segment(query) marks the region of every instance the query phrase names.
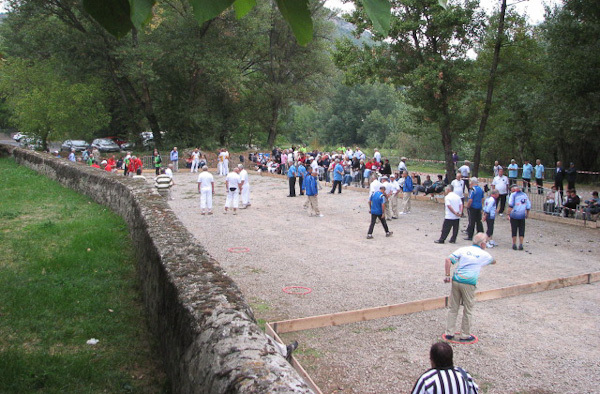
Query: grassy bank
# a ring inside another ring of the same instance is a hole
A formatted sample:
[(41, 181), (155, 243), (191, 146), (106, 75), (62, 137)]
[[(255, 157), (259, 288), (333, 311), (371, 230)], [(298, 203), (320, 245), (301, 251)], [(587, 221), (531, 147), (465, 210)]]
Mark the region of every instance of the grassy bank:
[[(167, 384), (156, 357), (151, 350), (148, 331), (136, 284), (132, 251), (126, 225), (120, 217), (88, 199), (14, 163), (11, 159), (1, 158), (0, 165), (3, 183), (0, 193), (0, 327), (0, 392), (165, 392)], [(95, 346), (86, 343), (91, 337), (100, 340)]]

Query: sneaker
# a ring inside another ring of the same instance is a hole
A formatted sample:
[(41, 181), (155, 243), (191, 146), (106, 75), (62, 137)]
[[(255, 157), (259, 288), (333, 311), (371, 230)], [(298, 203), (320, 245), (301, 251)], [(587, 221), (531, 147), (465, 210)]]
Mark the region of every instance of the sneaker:
[(201, 212), (201, 215), (205, 215), (206, 213), (205, 212)]
[(226, 210), (222, 212), (224, 213), (222, 214), (226, 214), (229, 212)]
[(401, 212), (398, 214), (403, 215), (408, 214), (405, 212)]
[(444, 336), (446, 340), (452, 340), (454, 339), (454, 335), (446, 334), (444, 335), (446, 336)]
[(319, 217), (324, 217), (324, 215), (322, 214), (320, 214), (315, 216)]
[(494, 246), (498, 246), (496, 242), (494, 240), (490, 240), (492, 241), (488, 241)]
[(463, 240), (472, 241), (472, 238), (466, 237), (467, 238), (463, 238), (465, 239)]
[(235, 209), (233, 212), (233, 215), (237, 215), (237, 211)]
[(398, 219), (398, 217), (396, 216), (392, 216), (391, 219)]
[(520, 244), (518, 248), (518, 250), (522, 250), (520, 251), (524, 250), (524, 248), (522, 244)]
[(489, 242), (487, 242), (486, 245), (487, 248), (492, 248), (495, 246)]
[(470, 335), (469, 337), (464, 337), (459, 339), (459, 341), (464, 342), (470, 342), (475, 340), (476, 338), (474, 336)]
[(386, 235), (386, 237), (389, 237), (393, 235), (393, 232), (387, 232)]
[(517, 250), (517, 245), (515, 244), (513, 244), (512, 247), (513, 250)]
[(434, 240), (434, 243), (439, 244), (443, 244), (446, 242), (442, 240)]
[(449, 243), (455, 244), (456, 242), (456, 240), (450, 240)]
[(502, 217), (505, 215), (502, 213), (500, 213), (499, 216)]
[(207, 213), (209, 214), (207, 215), (213, 215), (213, 212), (211, 211)]
[(370, 234), (368, 234), (367, 237), (367, 239), (371, 239), (374, 237)]

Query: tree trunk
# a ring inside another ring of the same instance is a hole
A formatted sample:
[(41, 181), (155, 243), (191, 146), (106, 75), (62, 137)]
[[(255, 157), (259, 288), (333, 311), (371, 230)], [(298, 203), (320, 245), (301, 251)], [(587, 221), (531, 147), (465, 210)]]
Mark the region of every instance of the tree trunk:
[(267, 143), (267, 147), (271, 150), (273, 148), (278, 131), (277, 126), (279, 118), (279, 104), (278, 100), (273, 100), (271, 103), (271, 118), (269, 126), (269, 131)]
[(487, 122), (491, 108), (493, 95), (494, 86), (497, 68), (499, 61), (499, 57), (504, 31), (504, 23), (506, 7), (506, 0), (502, 0), (497, 36), (494, 51), (493, 59), (490, 71), (490, 75), (488, 81), (486, 101), (484, 107), (476, 140), (473, 170), (473, 176), (479, 176), (478, 171), (480, 166), (482, 146), (486, 128)]

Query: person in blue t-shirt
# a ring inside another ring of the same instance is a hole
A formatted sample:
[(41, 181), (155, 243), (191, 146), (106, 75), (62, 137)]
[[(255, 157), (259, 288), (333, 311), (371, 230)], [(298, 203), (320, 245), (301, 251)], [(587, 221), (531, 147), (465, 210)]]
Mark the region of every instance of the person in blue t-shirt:
[(518, 171), (518, 166), (515, 159), (511, 159), (511, 163), (507, 167), (508, 171), (508, 175), (510, 186), (511, 186), (517, 183)]
[(386, 233), (386, 237), (390, 237), (393, 233), (389, 231), (384, 215), (386, 199), (385, 194), (386, 187), (382, 184), (379, 189), (379, 191), (374, 192), (371, 196), (369, 200), (369, 204), (371, 216), (371, 221), (367, 236), (367, 239), (373, 239), (372, 233), (377, 219), (381, 221), (382, 224)]
[(475, 226), (477, 229), (477, 233), (483, 232), (482, 215), (482, 202), (484, 198), (484, 191), (478, 184), (478, 180), (476, 177), (472, 177), (469, 183), (473, 186), (469, 194), (467, 203), (469, 223), (467, 229), (467, 236), (466, 240), (472, 240), (474, 234)]
[(512, 192), (509, 199), (507, 215), (510, 221), (512, 233), (513, 250), (517, 250), (516, 238), (518, 230), (520, 245), (519, 243), (518, 250), (523, 250), (523, 242), (525, 230), (525, 220), (528, 216), (531, 207), (531, 203), (526, 193), (522, 192), (518, 185), (513, 185), (511, 189)]
[(524, 159), (524, 163), (522, 167), (522, 173), (523, 189), (524, 193), (527, 188), (530, 194), (531, 192), (531, 180), (534, 168), (528, 159)]
[(299, 162), (298, 165), (297, 171), (299, 183), (300, 195), (304, 195), (303, 182), (308, 173), (307, 172), (306, 168), (302, 162)]
[(334, 194), (336, 187), (338, 187), (338, 193), (342, 194), (342, 188), (341, 188), (343, 176), (344, 174), (344, 169), (342, 165), (340, 164), (340, 160), (336, 158), (333, 173), (333, 186), (330, 192), (330, 194)]
[(534, 167), (536, 183), (537, 187), (538, 194), (543, 194), (543, 182), (545, 169), (540, 159), (536, 159), (536, 166)]
[(289, 182), (289, 195), (286, 197), (296, 197), (295, 188), (297, 172), (297, 171), (296, 167), (293, 162), (291, 162), (288, 170), (287, 175)]

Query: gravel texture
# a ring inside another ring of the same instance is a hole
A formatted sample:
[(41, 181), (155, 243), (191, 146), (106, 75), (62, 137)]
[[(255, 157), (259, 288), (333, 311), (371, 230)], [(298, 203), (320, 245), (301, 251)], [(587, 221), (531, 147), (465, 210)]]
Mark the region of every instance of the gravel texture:
[[(276, 321), (360, 309), (448, 295), (451, 286), (443, 283), (444, 258), (458, 247), (469, 245), (461, 232), (457, 244), (436, 245), (432, 242), (439, 237), (443, 218), (443, 204), (412, 201), (412, 212), (388, 223), (394, 236), (386, 238), (380, 223), (375, 228), (373, 240), (365, 239), (370, 219), (366, 192), (344, 189), (342, 194), (327, 194), (329, 187), (324, 185), (318, 199), (323, 218), (309, 217), (303, 206), (306, 197), (287, 198), (287, 179), (250, 174), (252, 207), (238, 211), (238, 215), (223, 214), (225, 195), (224, 177), (215, 176), (214, 216), (200, 216), (197, 175), (181, 169), (176, 175), (171, 207), (196, 238), (238, 284), (251, 304), (258, 319)], [(600, 339), (600, 284), (596, 283), (535, 294), (477, 303), (471, 328), (480, 341), (473, 345), (454, 345), (455, 363), (471, 372), (484, 393), (567, 393), (600, 392)], [(419, 375), (429, 367), (428, 349), (443, 333), (447, 310), (436, 310), (390, 318), (286, 334), (283, 340), (299, 339), (298, 359), (324, 392), (375, 393), (409, 392)], [(483, 268), (478, 289), (483, 290), (600, 271), (599, 230), (545, 222), (531, 219), (527, 221), (525, 252), (511, 250), (509, 221), (504, 218), (497, 218), (494, 238), (499, 246), (489, 250), (499, 264)], [(287, 286), (304, 286), (313, 289), (309, 295), (290, 295), (281, 290)], [(229, 248), (248, 248), (249, 252), (231, 253)], [(468, 222), (462, 219), (461, 230)]]

